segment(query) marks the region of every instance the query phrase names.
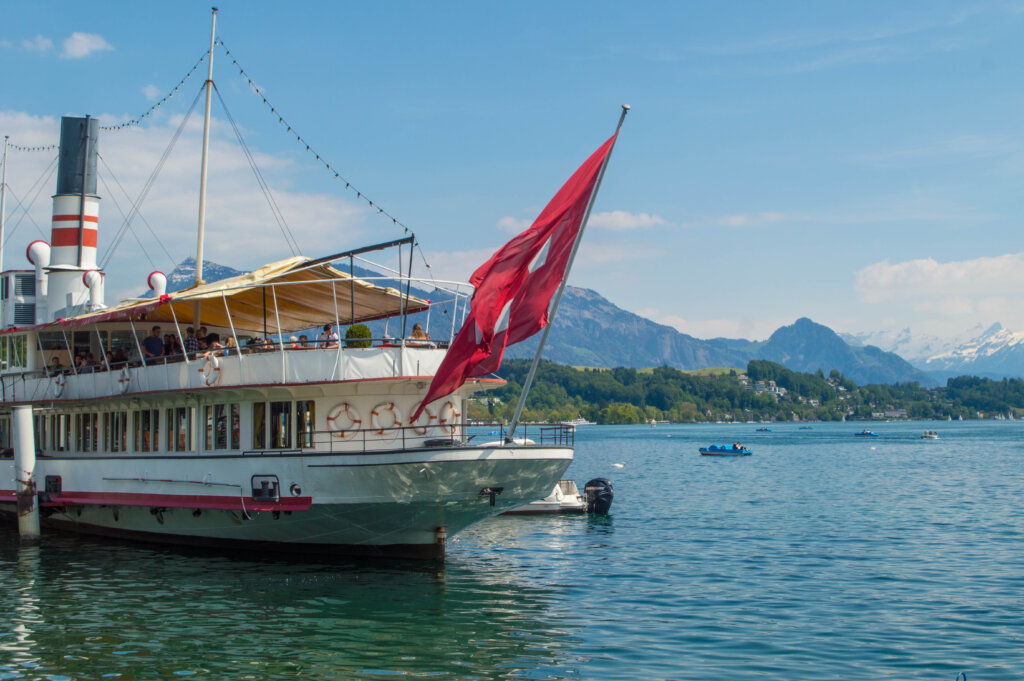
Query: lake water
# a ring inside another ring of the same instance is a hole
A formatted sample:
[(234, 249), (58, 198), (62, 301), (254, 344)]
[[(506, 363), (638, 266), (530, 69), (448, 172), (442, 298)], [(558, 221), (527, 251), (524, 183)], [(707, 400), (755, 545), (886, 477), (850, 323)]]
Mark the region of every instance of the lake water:
[[(611, 478), (617, 494), (610, 517), (506, 517), (490, 520), (454, 537), (443, 573), (416, 563), (287, 562), (269, 557), (198, 554), (48, 534), (40, 546), (20, 548), (13, 522), (0, 530), (0, 679), (364, 679), (424, 678), (450, 679), (954, 679), (959, 671), (976, 680), (1024, 679), (1024, 423), (1012, 422), (872, 423), (880, 438), (853, 437), (862, 424), (774, 425), (768, 434), (751, 425), (627, 427), (585, 426), (577, 430), (577, 458), (568, 472), (580, 484), (596, 476)], [(754, 449), (753, 457), (701, 458), (698, 446), (739, 441)], [(941, 440), (920, 440), (925, 427), (939, 431)]]

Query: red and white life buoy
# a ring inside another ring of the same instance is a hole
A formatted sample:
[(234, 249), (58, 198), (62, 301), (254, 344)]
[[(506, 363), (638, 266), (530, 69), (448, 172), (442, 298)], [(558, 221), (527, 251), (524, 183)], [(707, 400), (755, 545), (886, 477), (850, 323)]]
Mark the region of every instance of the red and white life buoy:
[(461, 415), (457, 410), (453, 402), (449, 400), (443, 403), (438, 413), (438, 426), (443, 434), (450, 435), (454, 435), (456, 431), (458, 422)]
[(402, 426), (401, 415), (394, 402), (382, 402), (372, 409), (370, 419), (370, 424), (376, 435), (392, 439), (397, 436)]
[(220, 381), (221, 373), (221, 369), (219, 359), (216, 355), (208, 354), (202, 366), (199, 370), (199, 373), (202, 374), (205, 385), (212, 386), (216, 384)]
[(427, 434), (428, 430), (434, 423), (437, 419), (437, 416), (432, 413), (429, 408), (424, 408), (417, 418), (409, 424), (413, 431), (416, 435), (423, 436)]
[(51, 384), (53, 396), (57, 398), (61, 397), (64, 391), (66, 385), (67, 379), (65, 375), (58, 373), (54, 378)]
[(121, 394), (125, 394), (129, 389), (132, 377), (128, 367), (122, 367), (120, 373), (118, 380), (118, 389)]
[(362, 420), (357, 410), (350, 404), (346, 402), (333, 408), (329, 413), (327, 417), (327, 425), (332, 434), (335, 439), (344, 440), (349, 440), (355, 437), (361, 428)]

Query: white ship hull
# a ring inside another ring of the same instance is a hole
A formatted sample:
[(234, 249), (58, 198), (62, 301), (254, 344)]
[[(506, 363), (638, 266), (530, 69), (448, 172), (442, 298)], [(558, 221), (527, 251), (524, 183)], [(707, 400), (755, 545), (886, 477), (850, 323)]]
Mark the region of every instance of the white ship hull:
[[(318, 455), (155, 458), (50, 458), (37, 462), (36, 478), (61, 477), (61, 492), (40, 496), (43, 525), (84, 533), (169, 543), (224, 548), (258, 547), (284, 553), (307, 552), (428, 557), (444, 555), (443, 537), (545, 493), (572, 461), (572, 449), (543, 447), (465, 447), (356, 455)], [(298, 488), (284, 490), (278, 500), (254, 500), (250, 487), (251, 477), (271, 475)], [(0, 509), (16, 513), (12, 489), (0, 497)], [(14, 479), (13, 461), (6, 460), (0, 470), (5, 479)], [(484, 490), (500, 490), (492, 500)]]

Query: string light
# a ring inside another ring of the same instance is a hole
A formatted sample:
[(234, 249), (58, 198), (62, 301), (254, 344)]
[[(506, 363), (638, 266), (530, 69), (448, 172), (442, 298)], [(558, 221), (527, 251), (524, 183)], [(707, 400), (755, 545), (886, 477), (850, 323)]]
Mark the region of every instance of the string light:
[(286, 133), (291, 133), (299, 144), (305, 146), (306, 151), (311, 155), (332, 174), (334, 178), (345, 183), (345, 189), (355, 192), (357, 199), (366, 201), (369, 207), (376, 209), (377, 213), (392, 219), (394, 225), (402, 227), (407, 235), (410, 231), (408, 227), (358, 190), (347, 180), (327, 161), (284, 119), (282, 114), (270, 103), (263, 92), (233, 56), (223, 40), (218, 39), (215, 44), (220, 45), (231, 62), (238, 70), (240, 75), (274, 116), (278, 118), (278, 123), (286, 128)]
[(57, 151), (60, 145), (30, 146), (25, 146), (13, 144), (8, 144), (9, 149), (17, 151), (30, 152), (53, 151)]
[(135, 118), (110, 126), (100, 126), (100, 129), (106, 131), (117, 131), (125, 128), (141, 126), (142, 122), (153, 114), (164, 104), (173, 98), (184, 84), (189, 80), (196, 71), (207, 59), (208, 53), (204, 53), (191, 69), (175, 86), (171, 91), (148, 110), (139, 116)]

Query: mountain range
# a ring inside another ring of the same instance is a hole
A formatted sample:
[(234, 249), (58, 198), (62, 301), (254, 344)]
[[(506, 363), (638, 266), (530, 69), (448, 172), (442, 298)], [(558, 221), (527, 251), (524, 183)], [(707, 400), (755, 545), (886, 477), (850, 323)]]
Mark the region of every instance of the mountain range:
[[(1024, 333), (1013, 333), (996, 324), (986, 329), (974, 328), (960, 338), (946, 339), (913, 334), (908, 328), (895, 333), (880, 332), (842, 335), (805, 317), (778, 329), (765, 341), (720, 338), (702, 340), (620, 308), (593, 290), (567, 286), (544, 352), (545, 358), (562, 364), (603, 368), (667, 366), (687, 370), (726, 366), (743, 369), (751, 359), (771, 360), (803, 373), (836, 369), (859, 384), (916, 382), (927, 386), (944, 383), (947, 377), (965, 374), (994, 377), (1024, 374)], [(195, 260), (189, 257), (168, 276), (169, 293), (189, 286), (194, 279)], [(204, 260), (204, 278), (209, 282), (243, 273), (231, 268)], [(533, 357), (539, 339), (535, 337), (505, 350), (508, 358)], [(401, 335), (398, 325), (382, 322), (370, 323), (374, 336)], [(444, 338), (450, 333), (450, 318), (434, 316), (433, 337)], [(417, 320), (427, 326), (430, 319), (423, 313), (408, 321), (407, 327)], [(356, 268), (356, 276), (380, 276), (371, 270)], [(434, 297), (426, 291), (412, 290), (414, 296), (429, 298)]]
[(951, 377), (962, 375), (972, 375), (989, 378), (1018, 377), (1024, 375), (1024, 333), (1009, 331), (998, 322), (986, 328), (977, 326), (956, 337), (944, 339), (932, 336), (914, 334), (909, 327), (896, 332), (881, 332), (843, 335), (845, 341), (855, 345), (871, 343), (886, 350), (898, 353), (917, 368), (927, 372), (935, 379), (942, 382)]

